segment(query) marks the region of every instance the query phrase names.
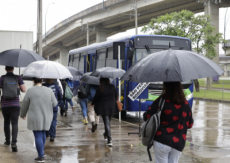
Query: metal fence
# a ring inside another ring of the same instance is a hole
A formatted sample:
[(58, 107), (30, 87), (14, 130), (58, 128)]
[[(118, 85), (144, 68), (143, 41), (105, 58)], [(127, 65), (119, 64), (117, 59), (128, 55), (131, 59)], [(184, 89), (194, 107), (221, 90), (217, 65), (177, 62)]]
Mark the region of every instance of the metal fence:
[(197, 92), (194, 84), (194, 97), (200, 98), (211, 99), (217, 100), (230, 101), (230, 78), (220, 78), (218, 82), (213, 82), (212, 85), (211, 90), (207, 89), (207, 80), (205, 79), (200, 79), (199, 82), (200, 90), (201, 91)]

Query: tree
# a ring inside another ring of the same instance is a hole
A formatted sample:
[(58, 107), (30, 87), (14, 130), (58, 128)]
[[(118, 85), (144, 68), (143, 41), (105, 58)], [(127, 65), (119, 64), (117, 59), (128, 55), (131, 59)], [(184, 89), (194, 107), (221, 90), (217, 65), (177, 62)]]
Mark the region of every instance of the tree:
[[(204, 15), (200, 15), (196, 16), (193, 12), (187, 10), (183, 10), (179, 12), (174, 12), (170, 14), (166, 14), (152, 19), (151, 20), (148, 24), (148, 25), (143, 27), (142, 30), (145, 34), (146, 33), (161, 35), (169, 35), (176, 36), (185, 37), (190, 39), (192, 43), (192, 49), (198, 53), (202, 54), (209, 58), (209, 59), (213, 59), (216, 56), (215, 45), (226, 41), (222, 38), (222, 34), (215, 31), (215, 28), (211, 25), (210, 20), (210, 16)], [(194, 80), (196, 91), (200, 92), (199, 91), (199, 84), (198, 80)]]

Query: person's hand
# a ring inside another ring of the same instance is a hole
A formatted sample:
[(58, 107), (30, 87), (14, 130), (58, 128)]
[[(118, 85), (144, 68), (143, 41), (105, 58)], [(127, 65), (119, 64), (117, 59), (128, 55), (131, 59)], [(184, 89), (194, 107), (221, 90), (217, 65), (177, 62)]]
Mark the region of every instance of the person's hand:
[(24, 120), (26, 120), (26, 117), (21, 118)]
[(94, 107), (94, 105), (90, 105), (93, 107)]

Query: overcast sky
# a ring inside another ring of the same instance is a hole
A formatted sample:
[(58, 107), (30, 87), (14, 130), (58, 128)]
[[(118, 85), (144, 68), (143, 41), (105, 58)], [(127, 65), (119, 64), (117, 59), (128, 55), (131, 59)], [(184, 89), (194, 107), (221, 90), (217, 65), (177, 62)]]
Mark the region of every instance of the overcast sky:
[[(24, 31), (33, 31), (34, 41), (36, 40), (37, 25), (37, 0), (0, 0), (0, 30)], [(54, 26), (63, 20), (81, 11), (99, 3), (104, 0), (43, 0), (43, 33), (45, 33), (45, 14), (46, 16), (46, 26), (47, 31)], [(220, 8), (220, 32), (224, 33), (224, 19), (226, 8)], [(125, 35), (130, 35), (135, 34), (135, 30), (132, 29), (122, 33), (109, 37), (112, 38), (116, 38)], [(226, 39), (230, 39), (230, 21), (229, 19), (227, 26)], [(230, 8), (226, 17), (230, 19)], [(224, 54), (224, 51), (220, 47), (220, 54)], [(47, 7), (49, 6), (48, 11), (46, 15)], [(141, 28), (139, 28), (139, 35), (140, 33)]]

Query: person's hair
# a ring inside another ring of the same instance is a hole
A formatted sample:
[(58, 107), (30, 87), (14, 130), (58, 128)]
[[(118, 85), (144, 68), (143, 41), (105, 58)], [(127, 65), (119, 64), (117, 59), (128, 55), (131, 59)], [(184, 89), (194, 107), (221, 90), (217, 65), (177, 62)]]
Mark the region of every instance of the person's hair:
[(53, 79), (46, 79), (46, 83), (50, 84), (53, 83)]
[(33, 78), (33, 80), (35, 84), (42, 83), (42, 79), (38, 78)]
[(14, 67), (9, 66), (5, 66), (6, 71), (10, 71), (14, 70)]
[(105, 87), (110, 84), (110, 82), (109, 78), (100, 78), (100, 84), (99, 88), (101, 92), (104, 92)]
[(162, 97), (165, 99), (167, 99), (176, 104), (181, 104), (185, 102), (186, 100), (183, 90), (183, 88), (180, 82), (164, 82), (163, 85)]

